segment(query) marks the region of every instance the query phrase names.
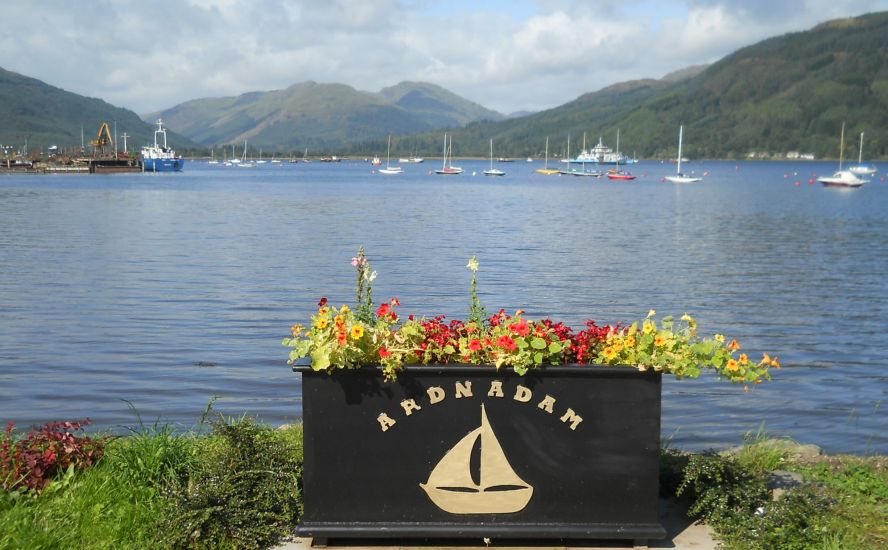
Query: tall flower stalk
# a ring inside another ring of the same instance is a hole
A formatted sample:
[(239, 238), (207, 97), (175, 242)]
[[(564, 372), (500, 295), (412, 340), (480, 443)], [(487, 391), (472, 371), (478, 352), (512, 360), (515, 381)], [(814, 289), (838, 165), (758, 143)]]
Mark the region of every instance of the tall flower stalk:
[(372, 283), (378, 274), (372, 270), (368, 259), (366, 258), (363, 244), (359, 249), (357, 256), (352, 258), (352, 264), (356, 269), (357, 280), (356, 311), (356, 317), (361, 321), (369, 323), (373, 322), (374, 316), (372, 294)]
[(473, 256), (466, 267), (472, 271), (471, 294), (471, 301), (469, 321), (477, 324), (475, 325), (481, 327), (487, 319), (488, 315), (477, 294), (477, 273), (479, 266), (476, 256)]

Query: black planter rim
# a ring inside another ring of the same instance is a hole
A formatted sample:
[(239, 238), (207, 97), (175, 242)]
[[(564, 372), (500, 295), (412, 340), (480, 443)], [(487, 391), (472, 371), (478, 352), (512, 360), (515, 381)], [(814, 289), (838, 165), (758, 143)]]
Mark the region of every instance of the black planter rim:
[[(605, 375), (626, 375), (643, 376), (658, 375), (662, 373), (651, 368), (642, 371), (632, 366), (606, 366), (595, 364), (566, 364), (564, 365), (549, 365), (529, 369), (525, 375), (542, 374), (579, 375), (593, 373), (597, 373)], [(504, 366), (498, 369), (490, 364), (473, 364), (451, 363), (444, 364), (406, 365), (403, 372), (429, 373), (436, 372), (447, 372), (463, 374), (470, 373), (492, 373), (515, 374), (511, 366)], [(362, 373), (370, 373), (379, 374), (383, 371), (381, 366), (368, 366), (351, 369), (336, 369), (328, 371), (314, 371), (309, 363), (297, 363), (292, 366), (292, 372), (327, 374), (333, 376), (345, 376)]]

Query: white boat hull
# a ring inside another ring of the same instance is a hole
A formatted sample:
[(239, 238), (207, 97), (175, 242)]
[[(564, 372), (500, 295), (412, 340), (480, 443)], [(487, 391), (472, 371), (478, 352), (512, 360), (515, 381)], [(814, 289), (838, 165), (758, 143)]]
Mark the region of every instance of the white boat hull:
[(697, 177), (681, 176), (666, 176), (664, 179), (673, 183), (677, 183), (681, 184), (688, 183), (694, 183), (702, 181), (702, 178)]

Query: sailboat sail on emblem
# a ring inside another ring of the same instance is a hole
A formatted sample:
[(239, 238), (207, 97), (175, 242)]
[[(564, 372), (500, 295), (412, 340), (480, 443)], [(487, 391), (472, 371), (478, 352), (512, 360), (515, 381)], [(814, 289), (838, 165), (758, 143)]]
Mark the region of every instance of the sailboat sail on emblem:
[[(525, 508), (533, 494), (533, 487), (519, 477), (511, 467), (491, 427), (482, 403), (481, 410), (481, 425), (466, 435), (449, 450), (432, 471), (427, 482), (419, 485), (440, 509), (452, 514), (482, 514), (515, 513)], [(471, 470), (471, 455), (477, 439), (480, 439), (480, 467), (479, 482), (474, 481)]]

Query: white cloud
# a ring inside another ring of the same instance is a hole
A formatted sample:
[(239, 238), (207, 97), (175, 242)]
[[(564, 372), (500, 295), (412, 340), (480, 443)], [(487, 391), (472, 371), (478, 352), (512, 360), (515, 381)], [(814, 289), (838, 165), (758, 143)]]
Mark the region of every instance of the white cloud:
[(713, 61), (737, 49), (773, 35), (806, 29), (824, 20), (888, 9), (888, 1), (804, 0), (798, 2), (697, 0), (658, 2), (652, 0), (608, 1), (533, 0), (437, 3), (426, 0), (336, 0), (332, 1), (158, 0), (147, 3), (128, 0), (82, 2), (6, 0), (3, 18), (18, 23), (6, 26), (0, 40), (1, 66), (77, 93), (96, 97), (144, 113), (196, 98), (283, 88), (300, 81), (341, 82), (370, 92), (403, 80), (430, 81), (500, 112), (546, 109), (618, 81), (659, 76), (686, 66)]

